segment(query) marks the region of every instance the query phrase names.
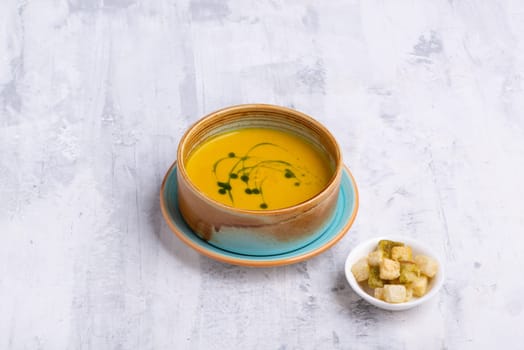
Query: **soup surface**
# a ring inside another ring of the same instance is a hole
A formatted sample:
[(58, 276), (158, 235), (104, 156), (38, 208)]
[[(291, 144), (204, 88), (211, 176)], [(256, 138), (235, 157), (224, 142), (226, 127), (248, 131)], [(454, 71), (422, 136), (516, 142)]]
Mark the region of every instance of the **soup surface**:
[(289, 207), (304, 201), (316, 195), (326, 186), (334, 171), (324, 154), (313, 145), (300, 136), (269, 128), (244, 128), (217, 135), (197, 147), (189, 156), (185, 165), (188, 175), (195, 186), (207, 196), (226, 205), (242, 209), (257, 210), (268, 210)]

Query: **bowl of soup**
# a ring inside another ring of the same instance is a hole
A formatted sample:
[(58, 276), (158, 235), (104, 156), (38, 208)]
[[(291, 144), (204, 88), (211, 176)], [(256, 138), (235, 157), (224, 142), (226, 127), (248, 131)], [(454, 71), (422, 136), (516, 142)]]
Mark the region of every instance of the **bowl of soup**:
[(307, 245), (324, 233), (336, 210), (343, 166), (340, 148), (331, 133), (315, 119), (295, 110), (278, 106), (258, 104), (250, 104), (229, 107), (209, 114), (191, 126), (181, 138), (177, 152), (178, 203), (181, 216), (195, 234), (214, 246), (231, 252), (249, 255), (272, 255), (285, 253)]

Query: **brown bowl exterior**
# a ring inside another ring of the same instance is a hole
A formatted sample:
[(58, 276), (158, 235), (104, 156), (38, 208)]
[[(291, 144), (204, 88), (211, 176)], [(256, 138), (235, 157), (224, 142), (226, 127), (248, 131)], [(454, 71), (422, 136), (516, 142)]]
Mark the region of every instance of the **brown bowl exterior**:
[[(203, 239), (220, 248), (237, 253), (255, 255), (268, 255), (279, 254), (304, 246), (321, 235), (335, 212), (339, 192), (343, 166), (340, 150), (336, 141), (326, 128), (312, 118), (300, 112), (279, 106), (255, 104), (230, 107), (214, 112), (195, 123), (185, 134), (180, 141), (177, 157), (178, 198), (181, 215), (191, 229)], [(291, 207), (274, 210), (245, 210), (231, 207), (215, 201), (201, 193), (192, 183), (185, 169), (185, 163), (192, 150), (209, 137), (222, 132), (248, 126), (266, 126), (285, 130), (299, 134), (323, 149), (330, 159), (334, 170), (333, 175), (324, 190), (311, 199)]]

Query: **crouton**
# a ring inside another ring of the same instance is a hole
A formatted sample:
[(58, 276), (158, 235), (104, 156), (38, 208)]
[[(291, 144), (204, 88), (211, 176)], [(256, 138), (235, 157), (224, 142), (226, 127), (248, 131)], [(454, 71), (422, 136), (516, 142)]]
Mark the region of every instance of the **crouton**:
[(372, 266), (379, 266), (382, 260), (384, 255), (383, 251), (377, 250), (368, 254), (367, 260), (369, 265)]
[(374, 291), (374, 297), (380, 300), (384, 300), (384, 288), (375, 288)]
[(369, 268), (366, 257), (359, 260), (351, 267), (351, 273), (352, 271), (353, 275), (358, 282), (361, 282), (367, 280), (369, 276)]
[(391, 258), (392, 260), (401, 261), (410, 261), (413, 259), (412, 255), (412, 251), (411, 247), (407, 246), (393, 246), (391, 250)]
[(413, 296), (413, 289), (410, 287), (406, 287), (406, 298), (405, 300), (406, 302), (411, 300)]
[(421, 276), (417, 278), (410, 284), (410, 288), (412, 289), (414, 297), (415, 296), (420, 297), (426, 294), (428, 283), (428, 277), (424, 275), (421, 275)]
[(434, 259), (427, 256), (421, 255), (417, 255), (414, 260), (423, 274), (429, 277), (434, 277), (438, 270), (438, 262)]
[(400, 283), (405, 284), (413, 282), (414, 280), (420, 276), (420, 273), (419, 268), (415, 263), (408, 261), (401, 261), (400, 264), (400, 278), (399, 276)]
[(380, 266), (380, 278), (384, 280), (392, 280), (398, 278), (400, 275), (400, 266), (399, 262), (386, 258), (384, 258), (381, 263)]
[(388, 284), (384, 286), (384, 299), (386, 302), (393, 303), (400, 303), (405, 301), (406, 299), (406, 287), (403, 285), (390, 285)]
[(380, 240), (377, 247), (377, 250), (382, 251), (383, 251), (384, 255), (384, 257), (389, 258), (391, 258), (391, 249), (396, 246), (404, 246), (404, 243), (387, 240)]
[(383, 287), (384, 283), (383, 282), (380, 278), (380, 268), (377, 266), (373, 266), (369, 268), (368, 286), (373, 289), (375, 288), (379, 288)]

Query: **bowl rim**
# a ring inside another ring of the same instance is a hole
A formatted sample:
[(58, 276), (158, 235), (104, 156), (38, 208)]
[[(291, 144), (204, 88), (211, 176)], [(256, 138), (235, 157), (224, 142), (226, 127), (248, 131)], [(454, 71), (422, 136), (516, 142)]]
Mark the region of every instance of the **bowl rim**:
[[(445, 270), (442, 257), (437, 253), (431, 250), (429, 246), (419, 240), (410, 237), (395, 235), (389, 236), (380, 236), (368, 239), (356, 245), (350, 252), (346, 258), (344, 266), (344, 273), (349, 284), (356, 294), (368, 302), (376, 307), (392, 311), (401, 311), (410, 309), (419, 305), (433, 298), (439, 291), (443, 285), (445, 280)], [(418, 251), (437, 260), (439, 267), (437, 274), (432, 279), (432, 288), (423, 296), (407, 302), (399, 303), (390, 303), (380, 300), (369, 294), (365, 290), (361, 288), (359, 284), (354, 277), (351, 271), (352, 264), (361, 258), (367, 256), (362, 254), (362, 250), (369, 250), (370, 253), (375, 245), (382, 239), (392, 240), (402, 242), (412, 247), (414, 251)]]
[[(339, 188), (333, 188), (340, 180), (344, 166), (341, 148), (333, 134), (322, 123), (310, 116), (297, 110), (286, 107), (268, 104), (239, 104), (219, 109), (206, 115), (195, 122), (186, 129), (178, 144), (176, 164), (178, 169), (178, 176), (182, 177), (190, 190), (203, 200), (209, 202), (222, 209), (229, 210), (238, 214), (253, 215), (265, 217), (290, 214), (304, 207), (311, 209), (317, 206), (316, 202), (323, 196)], [(255, 111), (257, 110), (293, 115), (315, 125), (322, 133), (326, 135), (335, 148), (335, 168), (332, 176), (321, 191), (309, 198), (292, 206), (276, 209), (258, 210), (238, 208), (224, 204), (205, 195), (194, 185), (187, 173), (185, 167), (183, 153), (183, 146), (186, 140), (197, 127), (209, 120), (233, 113)]]

